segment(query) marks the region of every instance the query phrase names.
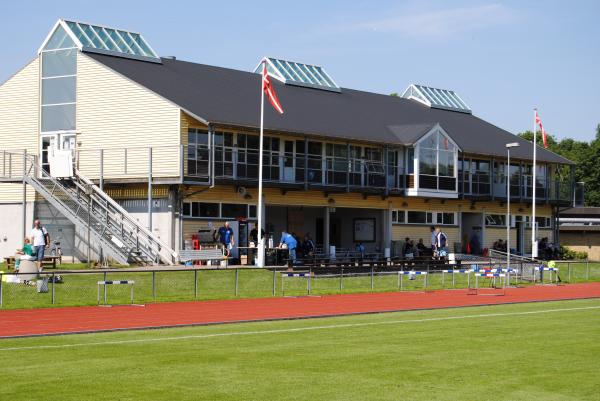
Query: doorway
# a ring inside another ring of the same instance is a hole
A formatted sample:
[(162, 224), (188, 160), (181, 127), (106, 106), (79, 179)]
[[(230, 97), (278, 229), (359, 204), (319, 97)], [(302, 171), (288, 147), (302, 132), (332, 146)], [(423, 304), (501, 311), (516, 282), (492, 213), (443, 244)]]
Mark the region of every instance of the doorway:
[(48, 173), (50, 173), (49, 155), (55, 150), (71, 150), (72, 154), (72, 159), (75, 164), (76, 156), (76, 133), (53, 133), (51, 134), (42, 134), (40, 143), (41, 147), (40, 151), (41, 157), (41, 168)]
[(525, 222), (520, 221), (516, 221), (516, 242), (517, 252), (519, 255), (523, 255), (525, 251)]

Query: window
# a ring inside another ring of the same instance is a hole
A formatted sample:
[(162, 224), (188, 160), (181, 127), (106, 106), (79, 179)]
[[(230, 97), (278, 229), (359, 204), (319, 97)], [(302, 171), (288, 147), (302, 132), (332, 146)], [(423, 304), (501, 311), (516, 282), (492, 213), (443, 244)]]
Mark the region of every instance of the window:
[(486, 226), (501, 226), (506, 227), (506, 215), (492, 214), (490, 214), (485, 216)]
[(188, 156), (187, 165), (187, 174), (191, 176), (199, 176), (206, 177), (208, 176), (210, 155), (208, 144), (208, 130), (190, 128), (188, 131), (188, 148), (187, 152)]
[(412, 224), (431, 224), (433, 220), (433, 215), (431, 212), (417, 211), (408, 211), (407, 214), (407, 223)]
[(232, 204), (222, 203), (222, 213), (221, 217), (226, 218), (248, 218), (248, 208), (246, 204)]
[(405, 211), (403, 210), (393, 210), (392, 213), (392, 223), (395, 223), (400, 224), (405, 223)]
[(43, 50), (41, 55), (42, 67), (41, 90), (41, 132), (74, 131), (76, 127), (76, 63), (77, 49), (72, 48), (74, 44), (60, 25)]
[(209, 202), (184, 202), (183, 207), (183, 216), (197, 218), (228, 219), (248, 218), (252, 219), (256, 219), (256, 205)]
[(440, 129), (436, 129), (420, 140), (417, 145), (418, 151), (419, 179), (419, 188), (426, 189), (452, 191), (456, 191), (456, 164), (457, 148), (446, 135), (444, 135)]
[(454, 225), (455, 223), (455, 213), (453, 212), (437, 212), (436, 215), (436, 220), (437, 224), (444, 225)]
[(551, 228), (551, 218), (549, 217), (540, 216), (536, 216), (536, 218), (535, 218), (538, 229), (543, 228)]

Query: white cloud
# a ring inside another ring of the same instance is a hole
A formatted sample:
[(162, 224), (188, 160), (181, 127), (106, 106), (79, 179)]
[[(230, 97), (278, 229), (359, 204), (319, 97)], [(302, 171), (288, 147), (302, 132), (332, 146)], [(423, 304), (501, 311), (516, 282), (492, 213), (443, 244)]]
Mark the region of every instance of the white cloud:
[(407, 36), (438, 38), (448, 37), (489, 27), (505, 24), (514, 20), (514, 13), (502, 4), (490, 4), (440, 10), (405, 13), (396, 16), (354, 24), (349, 30), (367, 30), (385, 32), (395, 32)]

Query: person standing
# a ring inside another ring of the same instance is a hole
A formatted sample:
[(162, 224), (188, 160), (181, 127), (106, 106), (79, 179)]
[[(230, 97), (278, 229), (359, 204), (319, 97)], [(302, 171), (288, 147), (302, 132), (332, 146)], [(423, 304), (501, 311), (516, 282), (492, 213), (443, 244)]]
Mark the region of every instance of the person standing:
[(431, 243), (430, 241), (432, 255), (435, 255), (437, 240), (437, 235), (436, 228), (433, 226), (430, 227), (431, 233)]
[(33, 255), (37, 263), (38, 272), (42, 270), (42, 264), (46, 248), (49, 248), (50, 238), (48, 232), (39, 219), (34, 220), (34, 226), (31, 232), (31, 240), (33, 248)]
[(285, 231), (282, 232), (281, 240), (279, 246), (282, 249), (284, 244), (287, 247), (289, 255), (289, 259), (292, 265), (296, 262), (296, 255), (297, 241), (294, 236), (290, 234)]
[(437, 256), (440, 257), (446, 257), (448, 252), (447, 245), (447, 235), (439, 228), (437, 228), (435, 232), (436, 232), (436, 246)]
[(218, 233), (219, 238), (219, 242), (225, 247), (226, 251), (226, 256), (231, 256), (231, 251), (235, 243), (233, 229), (230, 227), (229, 222), (225, 222), (223, 226), (219, 228)]

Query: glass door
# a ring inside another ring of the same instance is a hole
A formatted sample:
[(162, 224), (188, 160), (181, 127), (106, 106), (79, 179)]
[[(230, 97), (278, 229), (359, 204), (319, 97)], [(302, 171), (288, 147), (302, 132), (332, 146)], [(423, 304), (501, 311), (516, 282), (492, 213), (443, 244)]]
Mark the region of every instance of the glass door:
[(48, 173), (50, 173), (49, 155), (51, 155), (54, 150), (58, 148), (58, 134), (44, 134), (41, 138), (41, 149), (40, 153), (41, 155), (41, 165), (42, 169)]
[(285, 140), (284, 143), (283, 169), (283, 181), (288, 182), (295, 182), (295, 147), (296, 143), (292, 140)]

